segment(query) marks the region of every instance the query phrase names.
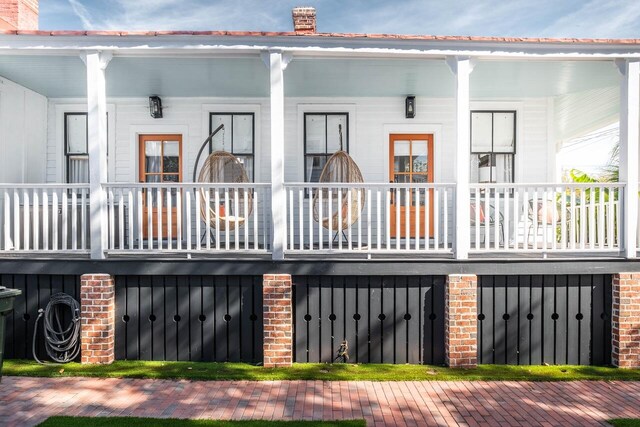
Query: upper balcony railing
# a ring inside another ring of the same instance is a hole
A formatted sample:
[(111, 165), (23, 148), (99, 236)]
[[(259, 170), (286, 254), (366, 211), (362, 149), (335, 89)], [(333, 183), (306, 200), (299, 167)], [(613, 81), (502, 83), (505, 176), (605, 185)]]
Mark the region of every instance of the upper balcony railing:
[(471, 253), (499, 251), (520, 252), (618, 252), (621, 248), (621, 215), (623, 203), (623, 184), (613, 183), (565, 183), (561, 184), (471, 184), (470, 213)]
[[(469, 224), (456, 223), (455, 185), (438, 183), (403, 184), (389, 183), (330, 184), (310, 183), (285, 183), (284, 226), (282, 233), (285, 257), (330, 256), (354, 258), (393, 255), (425, 257), (454, 257), (457, 233), (469, 233), (470, 256), (513, 256), (524, 253), (549, 254), (622, 254), (624, 249), (624, 183), (471, 184), (469, 196)], [(97, 220), (105, 232), (104, 253), (108, 256), (157, 253), (170, 254), (269, 255), (272, 251), (271, 185), (266, 183), (231, 184), (161, 183), (109, 183), (103, 185), (107, 200), (103, 222), (92, 218), (88, 184), (0, 184), (0, 254), (32, 253), (89, 255)]]
[(384, 253), (398, 253), (451, 254), (454, 228), (453, 216), (455, 184), (388, 184), (286, 183), (285, 187), (287, 201), (285, 253), (359, 253), (363, 254)]
[(0, 184), (0, 252), (59, 252), (88, 253), (90, 248), (89, 186), (84, 184)]
[(255, 183), (243, 184), (153, 183), (119, 184), (112, 183), (105, 185), (107, 193), (108, 238), (107, 253), (156, 252), (267, 252), (270, 248), (270, 185)]

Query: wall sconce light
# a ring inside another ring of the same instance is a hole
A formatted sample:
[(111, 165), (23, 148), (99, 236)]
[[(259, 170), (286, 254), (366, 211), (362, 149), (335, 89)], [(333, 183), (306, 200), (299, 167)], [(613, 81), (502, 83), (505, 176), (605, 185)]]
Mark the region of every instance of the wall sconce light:
[(408, 118), (414, 118), (416, 113), (416, 111), (415, 96), (411, 95), (410, 95), (406, 97), (405, 102), (405, 117)]
[(162, 103), (160, 97), (155, 95), (149, 97), (149, 103), (150, 113), (151, 117), (155, 119), (164, 117), (163, 116), (162, 107)]

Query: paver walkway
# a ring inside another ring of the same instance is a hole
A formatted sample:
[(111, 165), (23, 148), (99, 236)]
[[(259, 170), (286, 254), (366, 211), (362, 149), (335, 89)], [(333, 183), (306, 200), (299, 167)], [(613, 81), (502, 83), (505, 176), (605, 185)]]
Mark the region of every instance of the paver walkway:
[(0, 425), (15, 426), (34, 425), (53, 415), (169, 417), (181, 418), (240, 419), (340, 419), (365, 418), (369, 425), (425, 426), (430, 425), (537, 425), (573, 425), (578, 426), (603, 425), (605, 420), (616, 417), (640, 417), (640, 382), (428, 382), (353, 382), (285, 381), (263, 382), (239, 381), (201, 382), (158, 380), (69, 378), (32, 378), (4, 377), (0, 385)]

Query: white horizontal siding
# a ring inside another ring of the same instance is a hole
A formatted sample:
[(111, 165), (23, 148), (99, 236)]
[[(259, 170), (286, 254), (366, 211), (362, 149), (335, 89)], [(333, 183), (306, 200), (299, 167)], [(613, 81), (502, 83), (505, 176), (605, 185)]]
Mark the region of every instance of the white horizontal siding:
[[(404, 99), (400, 97), (388, 98), (286, 98), (285, 103), (285, 181), (303, 181), (303, 138), (299, 112), (311, 105), (326, 104), (328, 111), (348, 110), (353, 112), (350, 122), (350, 153), (360, 167), (367, 182), (388, 182), (389, 178), (387, 131), (410, 126), (418, 133), (423, 125), (426, 132), (436, 126), (441, 130), (434, 142), (436, 154), (434, 163), (436, 182), (454, 182), (453, 167), (455, 163), (455, 120), (453, 99), (437, 98), (418, 98), (416, 118), (410, 119), (404, 118)], [(138, 181), (138, 152), (134, 130), (141, 129), (140, 133), (185, 133), (183, 140), (183, 180), (190, 181), (197, 152), (209, 129), (207, 110), (212, 105), (258, 105), (260, 112), (255, 132), (259, 133), (259, 142), (256, 146), (256, 182), (270, 182), (270, 123), (268, 98), (163, 98), (164, 119), (154, 119), (149, 116), (147, 99), (109, 99), (108, 103), (115, 106), (115, 130), (114, 147), (110, 147), (110, 179), (117, 182)], [(548, 110), (546, 98), (515, 100), (519, 104), (516, 179), (523, 182), (546, 181), (548, 152), (553, 146), (548, 137)], [(47, 181), (55, 182), (63, 176), (61, 128), (64, 123), (56, 123), (55, 106), (79, 101), (51, 100), (49, 111), (48, 142), (46, 152)]]

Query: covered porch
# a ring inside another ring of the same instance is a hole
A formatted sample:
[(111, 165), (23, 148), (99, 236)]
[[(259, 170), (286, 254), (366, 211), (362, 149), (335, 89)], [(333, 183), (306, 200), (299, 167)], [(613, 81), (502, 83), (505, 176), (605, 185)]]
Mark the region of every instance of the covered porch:
[[(626, 59), (615, 63), (611, 58), (465, 55), (390, 53), (350, 54), (291, 50), (267, 50), (149, 53), (117, 51), (82, 51), (51, 54), (1, 52), (0, 75), (6, 79), (0, 102), (24, 102), (3, 125), (5, 135), (22, 142), (21, 150), (6, 142), (6, 166), (0, 187), (0, 255), (7, 256), (118, 258), (122, 257), (322, 259), (446, 258), (636, 257), (637, 209), (637, 195), (638, 63)], [(556, 156), (566, 129), (584, 133), (620, 119), (621, 125), (621, 183), (564, 183), (556, 167)], [(204, 152), (228, 151), (238, 158), (248, 176), (247, 182), (194, 182), (204, 163), (195, 161), (202, 143), (219, 124), (226, 124)], [(327, 160), (341, 145), (362, 171), (363, 182), (321, 183), (317, 180)], [(163, 118), (151, 118), (148, 104), (151, 94), (162, 98)], [(415, 96), (415, 117), (408, 117), (405, 104), (407, 96)], [(599, 108), (585, 108), (586, 101), (600, 98)]]

